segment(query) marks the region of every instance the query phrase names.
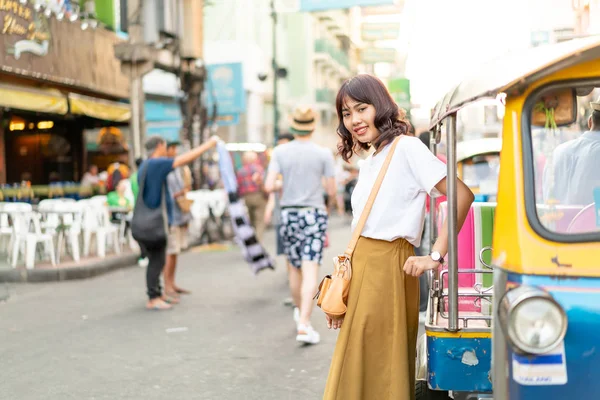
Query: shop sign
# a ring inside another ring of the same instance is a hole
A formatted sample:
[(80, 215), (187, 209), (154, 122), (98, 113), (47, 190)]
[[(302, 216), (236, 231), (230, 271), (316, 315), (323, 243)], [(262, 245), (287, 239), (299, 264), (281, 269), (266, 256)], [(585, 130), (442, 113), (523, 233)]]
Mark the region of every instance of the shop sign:
[(146, 117), (146, 121), (174, 121), (181, 122), (182, 120), (181, 109), (178, 103), (174, 101), (165, 101), (147, 100), (144, 105), (145, 113)]
[(246, 102), (246, 96), (243, 81), (243, 68), (241, 63), (228, 63), (226, 64), (213, 64), (207, 65), (207, 70), (209, 81), (208, 85), (209, 91), (207, 98), (207, 106), (210, 111), (216, 101), (218, 116), (236, 114), (245, 112)]
[(400, 34), (400, 29), (401, 27), (399, 23), (363, 23), (361, 31), (362, 33), (362, 39), (366, 41), (397, 40)]
[(362, 63), (366, 64), (385, 63), (395, 63), (397, 56), (397, 50), (393, 48), (384, 48), (372, 47), (368, 47), (363, 49), (361, 53), (361, 59)]
[(56, 15), (48, 17), (44, 11), (36, 12), (32, 5), (32, 1), (22, 4), (20, 0), (0, 0), (0, 70), (4, 73), (32, 77), (45, 81), (98, 93), (117, 98), (129, 98), (129, 80), (121, 71), (121, 65), (114, 55), (114, 46), (122, 41), (115, 33), (104, 29), (91, 29), (83, 30), (80, 22), (62, 18), (60, 21), (57, 15), (66, 16), (68, 11), (65, 3), (56, 3), (63, 8), (50, 8)]
[(45, 56), (48, 52), (50, 38), (50, 34), (48, 21), (44, 14), (36, 12), (28, 6), (22, 4), (16, 0), (0, 0), (1, 25), (0, 32), (3, 35), (12, 36), (18, 38), (12, 47), (7, 47), (6, 52), (13, 55), (15, 59), (19, 59), (23, 53), (31, 53), (40, 56)]

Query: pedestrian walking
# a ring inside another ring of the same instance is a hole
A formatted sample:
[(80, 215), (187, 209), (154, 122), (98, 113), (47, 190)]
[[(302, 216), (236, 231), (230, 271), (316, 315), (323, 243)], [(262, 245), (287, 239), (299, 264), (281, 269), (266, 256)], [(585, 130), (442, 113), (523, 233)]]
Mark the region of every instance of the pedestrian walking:
[[(332, 320), (327, 316), (328, 327), (341, 330), (338, 336), (324, 395), (325, 400), (359, 399), (404, 400), (414, 399), (416, 345), (418, 329), (419, 285), (417, 277), (425, 271), (438, 268), (444, 262), (442, 256), (447, 253), (448, 243), (447, 224), (442, 230), (429, 255), (414, 257), (414, 247), (419, 246), (425, 213), (425, 201), (427, 194), (435, 197), (446, 193), (446, 168), (419, 139), (408, 135), (408, 122), (402, 118), (398, 107), (381, 81), (372, 75), (357, 75), (343, 84), (336, 98), (336, 106), (339, 122), (338, 133), (342, 140), (339, 151), (346, 162), (357, 149), (376, 150), (362, 164), (357, 184), (352, 195), (353, 229), (366, 205), (371, 190), (394, 141), (398, 138), (388, 169), (352, 255), (352, 272), (346, 316)], [(462, 226), (474, 196), (464, 183), (458, 182), (458, 224)]]
[[(171, 303), (178, 303), (181, 294), (189, 294), (190, 291), (177, 286), (175, 282), (175, 278), (178, 256), (182, 250), (187, 249), (188, 225), (192, 218), (190, 210), (191, 206), (191, 201), (186, 198), (186, 194), (189, 190), (184, 178), (185, 174), (184, 169), (188, 166), (180, 166), (169, 173), (167, 177), (167, 186), (171, 197), (172, 195), (173, 213), (173, 217), (169, 229), (169, 233), (167, 241), (167, 256), (163, 274), (163, 278), (165, 287), (165, 296)], [(177, 156), (177, 150), (180, 143), (172, 142), (168, 144), (167, 153), (167, 157), (175, 159)]]
[[(264, 221), (267, 226), (272, 224), (275, 228), (276, 238), (276, 254), (279, 256), (284, 254), (282, 235), (280, 234), (281, 218), (281, 191), (276, 191), (269, 194), (267, 205), (265, 210)], [(279, 146), (288, 143), (294, 139), (294, 135), (287, 133), (279, 135), (276, 145)], [(277, 178), (281, 180), (281, 175)]]
[(150, 157), (140, 165), (138, 178), (139, 192), (134, 211), (132, 222), (132, 232), (134, 237), (143, 248), (149, 260), (146, 276), (147, 293), (149, 300), (146, 305), (147, 309), (162, 310), (172, 308), (163, 296), (160, 278), (166, 259), (168, 228), (173, 222), (173, 201), (168, 191), (167, 184), (167, 177), (174, 169), (187, 164), (198, 158), (217, 144), (219, 138), (215, 136), (205, 143), (189, 151), (174, 158), (167, 157), (167, 146), (165, 140), (158, 136), (152, 136), (147, 141), (145, 147)]
[(258, 163), (258, 156), (256, 152), (248, 151), (243, 154), (242, 159), (243, 166), (237, 173), (238, 193), (245, 203), (247, 208), (251, 224), (255, 230), (256, 238), (260, 242), (265, 229), (264, 216), (267, 203), (267, 196), (263, 189), (264, 177), (264, 168)]
[(297, 328), (296, 340), (303, 343), (312, 344), (320, 343), (320, 335), (313, 328), (310, 320), (313, 307), (312, 299), (317, 289), (318, 270), (321, 263), (328, 222), (327, 208), (323, 196), (323, 177), (327, 182), (327, 191), (331, 199), (335, 199), (335, 173), (333, 157), (330, 151), (312, 142), (312, 135), (316, 126), (316, 116), (311, 107), (297, 107), (292, 116), (290, 132), (294, 135), (295, 139), (274, 149), (268, 171), (265, 187), (268, 192), (281, 191), (281, 223), (280, 232), (283, 239), (284, 252), (287, 257), (290, 289), (294, 302), (300, 309), (294, 311)]
[[(276, 256), (285, 256), (284, 250), (283, 239), (281, 232), (281, 191), (276, 191), (271, 193), (270, 192), (265, 212), (265, 225), (268, 226), (272, 224), (274, 226), (276, 237)], [(279, 135), (276, 146), (279, 146), (294, 140), (294, 136), (290, 133), (284, 133)], [(284, 299), (283, 303), (287, 306), (294, 306), (295, 320), (299, 320), (299, 309), (297, 304), (294, 304), (294, 300), (290, 297)], [(281, 180), (281, 175), (276, 179)]]

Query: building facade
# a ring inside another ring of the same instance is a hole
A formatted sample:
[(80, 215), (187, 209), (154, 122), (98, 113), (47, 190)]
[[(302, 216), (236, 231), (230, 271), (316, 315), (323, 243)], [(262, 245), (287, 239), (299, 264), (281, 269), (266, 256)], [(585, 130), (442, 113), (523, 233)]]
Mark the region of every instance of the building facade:
[[(279, 127), (282, 132), (288, 128), (288, 116), (296, 105), (312, 105), (319, 113), (319, 124), (315, 136), (315, 140), (334, 149), (337, 142), (334, 97), (342, 81), (356, 72), (356, 57), (351, 57), (356, 50), (351, 38), (351, 12), (345, 9), (310, 12), (277, 8), (276, 57), (278, 66), (285, 69), (285, 74), (278, 79), (277, 101), (279, 114)], [(221, 123), (219, 133), (230, 142), (256, 142), (272, 144), (274, 128), (273, 89), (273, 23), (269, 0), (240, 0), (235, 2), (215, 2), (205, 8), (205, 60), (208, 65), (241, 64), (243, 72), (242, 90), (245, 98), (243, 111), (234, 119), (228, 118)]]
[[(120, 41), (116, 34), (98, 26), (92, 28), (67, 1), (61, 8), (40, 5), (33, 1), (8, 0), (0, 2), (0, 24), (2, 24), (0, 46), (0, 120), (0, 183), (30, 182), (35, 185), (61, 181), (79, 181), (88, 163), (85, 130), (98, 130), (94, 140), (98, 148), (106, 152), (121, 152), (127, 149), (126, 135), (118, 126), (126, 126), (130, 116), (130, 109), (124, 100), (128, 97), (129, 79), (121, 73), (119, 61), (114, 57), (113, 46)], [(116, 129), (102, 131), (101, 128), (111, 126)]]

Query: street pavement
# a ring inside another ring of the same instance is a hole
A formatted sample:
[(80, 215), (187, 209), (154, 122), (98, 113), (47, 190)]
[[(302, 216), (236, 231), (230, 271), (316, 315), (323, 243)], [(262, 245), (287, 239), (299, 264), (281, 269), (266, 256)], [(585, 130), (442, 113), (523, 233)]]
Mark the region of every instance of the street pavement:
[[(283, 259), (278, 259), (277, 271), (263, 271), (257, 276), (253, 276), (236, 247), (228, 251), (188, 252), (180, 257), (178, 283), (194, 292), (171, 311), (146, 311), (144, 287), (145, 270), (136, 266), (89, 280), (39, 284), (0, 285), (0, 399), (13, 400), (84, 400), (151, 399), (274, 400), (321, 399), (337, 332), (327, 330), (322, 312), (315, 308), (312, 323), (321, 334), (321, 344), (313, 346), (302, 346), (295, 341), (295, 328), (291, 308), (282, 305), (289, 293)], [(344, 249), (350, 236), (348, 222), (335, 217), (331, 222), (330, 239), (332, 246), (326, 251), (322, 276), (331, 269), (330, 261), (337, 251)], [(269, 231), (263, 239), (272, 253), (275, 246), (274, 231)]]

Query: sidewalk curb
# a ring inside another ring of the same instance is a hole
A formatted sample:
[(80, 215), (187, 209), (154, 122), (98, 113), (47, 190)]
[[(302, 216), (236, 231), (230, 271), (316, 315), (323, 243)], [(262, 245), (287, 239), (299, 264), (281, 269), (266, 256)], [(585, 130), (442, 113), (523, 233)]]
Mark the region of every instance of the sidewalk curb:
[(139, 255), (135, 254), (128, 254), (126, 255), (113, 256), (105, 259), (81, 264), (77, 266), (61, 268), (27, 269), (21, 268), (4, 270), (0, 270), (0, 283), (30, 283), (53, 282), (86, 279), (101, 275), (119, 269), (136, 266)]

